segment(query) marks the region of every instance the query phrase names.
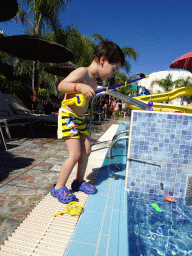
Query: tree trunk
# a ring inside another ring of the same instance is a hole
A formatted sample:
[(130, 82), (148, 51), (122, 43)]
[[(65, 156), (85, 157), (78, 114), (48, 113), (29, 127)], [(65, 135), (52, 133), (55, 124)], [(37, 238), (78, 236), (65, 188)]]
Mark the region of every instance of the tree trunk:
[(58, 75), (55, 75), (55, 88), (54, 86), (55, 95), (58, 96), (58, 88), (59, 82), (60, 80)]
[(33, 62), (33, 77), (32, 81), (33, 97), (33, 110), (37, 109), (37, 101), (38, 89), (39, 71), (39, 61), (37, 60)]

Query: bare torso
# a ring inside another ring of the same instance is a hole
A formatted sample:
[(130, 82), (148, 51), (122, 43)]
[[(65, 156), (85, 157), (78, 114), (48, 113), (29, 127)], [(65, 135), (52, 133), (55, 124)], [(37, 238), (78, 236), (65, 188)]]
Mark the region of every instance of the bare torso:
[[(83, 107), (79, 107), (74, 104), (73, 105), (69, 105), (65, 107), (61, 107), (67, 109), (75, 113), (80, 116), (84, 116), (87, 110), (90, 98), (88, 98), (86, 99), (86, 103)], [(81, 80), (83, 81), (77, 81), (80, 83), (86, 84), (91, 86), (93, 89), (95, 91), (97, 87), (97, 82), (95, 78), (90, 74), (89, 75), (88, 69), (84, 78), (84, 79)], [(73, 94), (67, 94), (65, 95), (65, 99), (70, 99), (74, 97), (75, 97), (76, 93), (71, 93)], [(86, 67), (85, 69), (87, 69)]]

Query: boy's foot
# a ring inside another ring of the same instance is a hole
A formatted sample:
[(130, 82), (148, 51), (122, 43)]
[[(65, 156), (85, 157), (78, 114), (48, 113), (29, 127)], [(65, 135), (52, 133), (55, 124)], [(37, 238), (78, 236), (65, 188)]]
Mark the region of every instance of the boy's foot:
[(82, 181), (80, 184), (77, 180), (74, 180), (71, 185), (72, 190), (75, 191), (81, 191), (87, 194), (95, 194), (97, 191), (96, 187), (87, 183), (86, 181)]
[(55, 188), (56, 184), (54, 184), (51, 189), (51, 194), (52, 196), (57, 198), (60, 202), (66, 204), (72, 201), (76, 201), (77, 200), (76, 196), (71, 193), (67, 188), (66, 186), (63, 187), (55, 190)]

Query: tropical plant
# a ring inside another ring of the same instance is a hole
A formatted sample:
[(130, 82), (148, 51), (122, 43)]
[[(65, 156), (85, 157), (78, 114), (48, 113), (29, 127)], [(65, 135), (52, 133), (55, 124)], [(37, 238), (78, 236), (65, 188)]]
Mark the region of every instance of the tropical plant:
[[(175, 83), (175, 88), (179, 88), (183, 87), (190, 86), (192, 85), (192, 79), (189, 75), (188, 77), (176, 80)], [(191, 97), (187, 96), (182, 96), (181, 99), (181, 105), (183, 105), (184, 101), (185, 100), (189, 101), (187, 102), (191, 101)]]
[[(31, 79), (33, 78), (33, 61), (20, 59), (19, 58), (15, 58), (15, 60), (13, 64), (14, 66), (14, 74), (17, 76), (25, 76)], [(46, 65), (46, 63), (39, 63), (39, 87), (41, 88), (45, 88), (49, 90), (52, 94), (55, 90), (55, 79), (54, 75), (47, 73), (44, 69)]]
[(167, 78), (161, 79), (157, 79), (152, 81), (151, 86), (152, 87), (156, 84), (160, 85), (158, 86), (164, 89), (166, 93), (167, 92), (169, 91), (174, 87), (175, 83), (172, 79), (172, 75), (170, 74), (169, 74), (165, 77)]
[[(59, 32), (57, 31), (61, 31), (62, 26), (58, 17), (59, 17), (60, 11), (64, 11), (67, 8), (68, 0), (53, 0), (49, 1), (45, 0), (38, 1), (40, 0), (21, 0), (21, 4), (19, 4), (19, 10), (15, 18), (16, 21), (20, 20), (23, 25), (27, 28), (28, 33), (33, 35), (42, 36), (44, 32), (50, 31), (54, 31), (56, 38), (59, 36)], [(32, 87), (35, 93), (34, 96), (34, 101), (36, 101), (36, 96), (38, 88), (37, 87), (37, 82), (35, 85), (35, 68), (37, 65), (38, 60), (34, 61), (33, 62), (33, 66)]]
[(54, 31), (57, 36), (57, 31), (61, 30), (62, 26), (59, 19), (59, 14), (67, 9), (67, 7), (69, 0), (53, 0), (49, 1), (45, 0), (21, 0), (21, 3), (19, 3), (19, 9), (15, 17), (16, 23), (19, 19), (23, 25), (27, 28), (32, 28), (32, 34), (40, 36), (44, 33), (48, 31)]
[[(115, 83), (113, 84), (119, 84), (123, 83), (132, 79), (131, 76), (129, 79), (122, 71), (122, 74), (119, 70), (117, 73), (116, 71), (115, 78)], [(120, 87), (119, 88), (119, 92), (125, 95), (129, 95), (131, 91), (131, 84), (126, 84), (128, 85), (124, 85)]]
[(75, 65), (80, 66), (88, 67), (91, 63), (92, 55), (94, 50), (96, 46), (86, 35), (82, 35), (77, 28), (73, 25), (72, 26), (68, 26), (63, 32), (64, 34), (61, 33), (60, 38), (64, 37), (65, 39), (64, 39), (62, 44), (72, 51), (74, 55), (74, 57), (72, 61)]
[(192, 84), (192, 77), (188, 76), (188, 77), (176, 80), (174, 83), (175, 83), (175, 88), (186, 87), (187, 86), (191, 86)]

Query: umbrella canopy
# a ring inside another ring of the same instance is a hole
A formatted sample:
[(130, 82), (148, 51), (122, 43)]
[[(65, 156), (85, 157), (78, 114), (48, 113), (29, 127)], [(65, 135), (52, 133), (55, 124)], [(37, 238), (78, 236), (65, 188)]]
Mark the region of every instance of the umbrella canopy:
[(0, 7), (0, 21), (5, 22), (3, 21), (7, 21), (13, 18), (16, 14), (18, 10), (18, 4), (16, 0), (3, 0), (2, 2), (1, 0)]
[(26, 60), (38, 60), (42, 62), (62, 63), (70, 60), (74, 57), (72, 52), (65, 47), (59, 44), (34, 35), (17, 35), (13, 36), (4, 36), (0, 38), (0, 50), (4, 51), (10, 54)]
[(53, 65), (46, 66), (44, 69), (45, 71), (54, 75), (62, 76), (65, 77), (69, 75), (72, 71), (78, 68), (78, 66), (77, 66), (71, 62), (67, 62), (65, 63), (64, 63)]
[(181, 69), (187, 70), (191, 72), (192, 72), (192, 52), (190, 52), (176, 59), (170, 66), (170, 68)]
[(35, 61), (32, 86), (33, 90), (33, 109), (35, 109), (37, 105), (38, 83), (38, 69), (39, 71), (38, 63), (39, 61), (44, 62), (48, 62), (59, 63), (66, 62), (70, 60), (74, 57), (73, 53), (65, 47), (61, 45), (34, 35), (17, 35), (15, 36), (2, 36), (0, 39), (0, 50), (4, 51), (12, 55), (28, 60), (33, 60)]

